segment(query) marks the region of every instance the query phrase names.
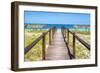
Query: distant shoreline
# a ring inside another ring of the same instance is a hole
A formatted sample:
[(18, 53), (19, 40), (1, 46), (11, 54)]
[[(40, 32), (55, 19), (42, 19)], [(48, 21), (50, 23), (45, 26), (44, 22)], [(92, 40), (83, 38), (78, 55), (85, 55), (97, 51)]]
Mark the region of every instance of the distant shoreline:
[(68, 28), (75, 28), (78, 29), (76, 28), (80, 29), (78, 28), (82, 29), (80, 28), (85, 29), (83, 28), (88, 29), (90, 29), (90, 25), (81, 25), (77, 24), (79, 25), (67, 24), (26, 24), (25, 23), (24, 28), (31, 29), (47, 29), (55, 26), (55, 27), (59, 29), (60, 28), (63, 26), (63, 27)]

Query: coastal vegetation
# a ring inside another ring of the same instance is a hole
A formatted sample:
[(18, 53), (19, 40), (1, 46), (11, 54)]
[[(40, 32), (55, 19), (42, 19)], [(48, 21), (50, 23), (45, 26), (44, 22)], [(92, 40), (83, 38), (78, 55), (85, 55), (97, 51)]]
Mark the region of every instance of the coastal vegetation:
[[(42, 39), (34, 46), (33, 46), (29, 52), (25, 54), (25, 59), (24, 57), (25, 61), (38, 61), (42, 60)], [(26, 47), (36, 40), (36, 39), (44, 33), (48, 31), (47, 30), (43, 30), (37, 29), (39, 30), (25, 30), (24, 37), (25, 35), (25, 41), (24, 39), (25, 42), (24, 47)], [(48, 34), (44, 37), (47, 37), (45, 38), (46, 42), (46, 47), (48, 47), (49, 41), (49, 35)]]
[[(90, 51), (76, 39), (75, 42), (76, 40), (75, 48), (75, 53), (76, 51), (75, 55), (75, 58), (78, 59), (86, 59), (90, 58)], [(87, 43), (90, 44), (90, 30), (86, 31), (76, 30), (70, 30), (73, 32), (79, 37)], [(71, 34), (69, 34), (69, 38), (70, 36), (69, 41), (69, 45), (68, 45), (71, 51), (72, 54), (73, 50), (73, 35)], [(67, 39), (66, 38), (66, 40), (67, 40)]]
[[(42, 39), (34, 46), (33, 46), (29, 52), (25, 54), (24, 60), (27, 61), (41, 61), (42, 59), (42, 52), (43, 54), (42, 49)], [(24, 32), (24, 47), (27, 47), (29, 45), (41, 35), (45, 32), (49, 31), (46, 29), (34, 29), (36, 30), (30, 29), (25, 29)], [(77, 40), (76, 39), (75, 52), (76, 52), (75, 57), (77, 59), (86, 59), (90, 58), (90, 51), (85, 47)], [(76, 32), (74, 33), (82, 39), (89, 44), (90, 44), (90, 30), (85, 30), (85, 31), (74, 29), (75, 30), (72, 29), (69, 31)], [(69, 40), (69, 44), (68, 45), (72, 54), (73, 51), (72, 46), (73, 48), (72, 44), (73, 46), (73, 38), (72, 40), (73, 37), (70, 33), (69, 36), (70, 37)], [(47, 34), (45, 39), (46, 39), (45, 43), (46, 41), (46, 49), (49, 45), (49, 34)], [(66, 40), (67, 42), (67, 39)]]

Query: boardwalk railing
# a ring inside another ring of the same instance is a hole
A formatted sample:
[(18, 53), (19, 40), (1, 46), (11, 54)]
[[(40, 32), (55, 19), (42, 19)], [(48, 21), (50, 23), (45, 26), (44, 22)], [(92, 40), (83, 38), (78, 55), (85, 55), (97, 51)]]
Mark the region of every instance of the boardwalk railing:
[(47, 38), (45, 38), (48, 33), (49, 33), (49, 45), (51, 45), (51, 41), (53, 38), (53, 36), (56, 30), (56, 27), (52, 27), (54, 28), (51, 28), (46, 32), (41, 35), (29, 45), (28, 46), (24, 48), (24, 54), (28, 53), (42, 38), (42, 45), (41, 43), (42, 47), (42, 58), (44, 61), (45, 57), (45, 53), (46, 41), (45, 43), (46, 39)]
[[(70, 50), (69, 45), (68, 47), (68, 42), (66, 42), (66, 33), (64, 27), (62, 27), (61, 30), (64, 40), (65, 41), (68, 52), (70, 59), (73, 59), (74, 57)], [(67, 38), (69, 39), (69, 35)]]
[[(72, 47), (73, 47), (73, 55), (72, 56), (73, 56), (73, 58), (75, 58), (75, 45), (76, 45), (76, 40), (78, 40), (81, 44), (84, 45), (87, 49), (90, 50), (90, 45), (78, 36), (75, 33), (69, 30), (69, 29), (62, 27), (62, 33), (63, 33), (63, 35), (66, 40), (66, 37), (67, 37), (67, 41), (66, 41), (68, 45), (70, 40), (69, 40), (69, 33), (72, 34), (73, 38), (72, 40), (73, 40), (73, 46)], [(66, 36), (67, 35), (67, 36)]]

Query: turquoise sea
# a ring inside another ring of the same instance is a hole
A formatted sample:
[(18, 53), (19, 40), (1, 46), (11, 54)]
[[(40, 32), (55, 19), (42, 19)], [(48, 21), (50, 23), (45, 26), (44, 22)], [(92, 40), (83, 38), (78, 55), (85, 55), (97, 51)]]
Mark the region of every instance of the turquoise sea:
[[(28, 26), (24, 27), (25, 30), (47, 30), (50, 29), (50, 28), (55, 26), (57, 29), (61, 29), (61, 27), (64, 27), (70, 29), (70, 30), (89, 31), (90, 30), (90, 28), (76, 28), (74, 27), (75, 25), (72, 25), (72, 24), (45, 24), (43, 25), (42, 23), (41, 26), (44, 26), (43, 28), (32, 28), (32, 27), (27, 27)], [(34, 25), (34, 24), (29, 24), (31, 26)], [(87, 25), (82, 25), (82, 26), (87, 26)], [(28, 25), (28, 24), (25, 24), (25, 25)], [(35, 24), (37, 26), (38, 24)], [(40, 24), (39, 25), (40, 25)]]

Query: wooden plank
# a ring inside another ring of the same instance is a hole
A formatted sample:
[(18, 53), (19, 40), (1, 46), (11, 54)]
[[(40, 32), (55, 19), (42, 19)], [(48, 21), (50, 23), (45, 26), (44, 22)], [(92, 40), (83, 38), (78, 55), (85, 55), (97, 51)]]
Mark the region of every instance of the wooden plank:
[(59, 31), (55, 32), (53, 40), (51, 43), (51, 45), (46, 49), (46, 53), (45, 58), (47, 60), (65, 60), (69, 59), (69, 57), (66, 45), (64, 41), (63, 35), (62, 34), (60, 29)]

